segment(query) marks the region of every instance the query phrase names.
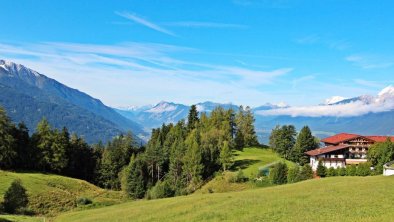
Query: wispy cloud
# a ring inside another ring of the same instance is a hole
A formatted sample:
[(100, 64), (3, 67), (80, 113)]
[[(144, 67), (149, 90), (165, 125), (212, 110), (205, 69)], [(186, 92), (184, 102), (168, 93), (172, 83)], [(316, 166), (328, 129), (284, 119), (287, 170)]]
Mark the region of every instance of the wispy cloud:
[(60, 42), (44, 42), (46, 43), (22, 44), (0, 44), (0, 57), (25, 65), (70, 86), (81, 90), (101, 99), (107, 104), (115, 106), (133, 104), (139, 105), (156, 102), (162, 99), (187, 103), (197, 102), (201, 100), (228, 101), (252, 105), (257, 102), (254, 98), (269, 98), (259, 89), (263, 85), (272, 84), (279, 77), (290, 74), (294, 69), (286, 67), (271, 69), (253, 68), (242, 66), (204, 63), (182, 59), (200, 52), (199, 50), (171, 45), (132, 42), (113, 45), (87, 44)]
[(292, 82), (293, 88), (295, 88), (301, 83), (309, 81), (315, 79), (315, 76), (313, 75), (306, 75), (308, 76), (303, 76), (299, 78), (293, 80)]
[(333, 49), (341, 51), (348, 49), (352, 46), (351, 45), (348, 41), (343, 39), (337, 40), (330, 38), (325, 37), (317, 34), (310, 34), (312, 35), (307, 35), (302, 37), (296, 38), (294, 41), (299, 44), (308, 45), (321, 45), (331, 49)]
[(365, 55), (360, 55), (354, 54), (356, 55), (351, 55), (346, 57), (345, 60), (352, 63), (356, 66), (360, 67), (363, 69), (379, 69), (388, 68), (394, 65), (394, 60), (382, 57), (383, 56)]
[(199, 28), (225, 28), (244, 29), (249, 27), (245, 25), (227, 23), (207, 22), (187, 21), (181, 21), (179, 22), (171, 22), (165, 23), (163, 24), (167, 26), (180, 27)]
[(122, 17), (137, 23), (142, 25), (159, 32), (167, 34), (172, 36), (176, 36), (174, 33), (160, 26), (149, 21), (134, 14), (133, 14), (126, 12), (114, 12), (118, 15)]
[(384, 87), (385, 84), (387, 84), (387, 83), (383, 83), (375, 81), (371, 81), (362, 79), (355, 79), (354, 82), (360, 85), (369, 87), (380, 88)]

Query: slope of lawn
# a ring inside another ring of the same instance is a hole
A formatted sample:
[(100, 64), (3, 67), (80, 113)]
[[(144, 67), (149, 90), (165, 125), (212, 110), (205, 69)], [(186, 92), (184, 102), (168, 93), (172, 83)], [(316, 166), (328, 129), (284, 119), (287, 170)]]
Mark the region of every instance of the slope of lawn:
[[(217, 175), (200, 189), (195, 193), (209, 193), (213, 192), (215, 193), (220, 192), (239, 191), (254, 188), (257, 186), (252, 183), (233, 183), (229, 181), (236, 176), (237, 171), (241, 169), (245, 177), (250, 178), (255, 178), (260, 168), (264, 168), (279, 161), (287, 162), (288, 166), (295, 164), (289, 161), (286, 161), (273, 151), (271, 149), (265, 148), (249, 147), (251, 148), (245, 148), (241, 151), (235, 151), (235, 156), (233, 165), (229, 171), (222, 174)], [(268, 184), (262, 186), (268, 186)]]
[(45, 222), (45, 219), (41, 217), (33, 217), (25, 216), (7, 215), (0, 215), (0, 222)]
[(4, 171), (0, 171), (0, 202), (2, 201), (4, 194), (14, 179), (20, 179), (23, 185), (27, 190), (29, 198), (29, 206), (35, 213), (43, 215), (55, 215), (60, 212), (66, 211), (77, 207), (76, 202), (77, 198), (85, 197), (90, 199), (94, 202), (88, 207), (94, 207), (100, 205), (109, 205), (122, 202), (122, 192), (108, 191), (95, 186), (85, 181), (62, 176), (48, 174), (34, 173), (19, 173)]
[(98, 209), (70, 212), (58, 216), (55, 220), (59, 222), (77, 221), (81, 222), (100, 221), (227, 221), (392, 221), (394, 217), (394, 210), (393, 206), (394, 194), (393, 190), (394, 184), (394, 177), (372, 176), (370, 177), (334, 177), (310, 180), (292, 184), (228, 193), (196, 194), (188, 196), (149, 201), (145, 200), (130, 202)]

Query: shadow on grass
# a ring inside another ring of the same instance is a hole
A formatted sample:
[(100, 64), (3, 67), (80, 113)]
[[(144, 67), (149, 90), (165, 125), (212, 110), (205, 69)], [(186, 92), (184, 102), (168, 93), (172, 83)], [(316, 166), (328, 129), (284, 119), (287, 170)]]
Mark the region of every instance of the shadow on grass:
[(255, 164), (255, 163), (259, 162), (259, 160), (245, 159), (241, 160), (236, 160), (230, 170), (232, 170), (245, 169), (251, 165)]

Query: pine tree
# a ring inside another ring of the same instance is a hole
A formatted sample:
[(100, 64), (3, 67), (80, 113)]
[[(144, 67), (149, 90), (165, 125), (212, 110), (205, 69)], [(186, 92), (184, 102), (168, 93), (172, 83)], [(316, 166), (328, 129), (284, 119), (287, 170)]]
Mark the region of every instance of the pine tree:
[(188, 131), (190, 131), (196, 128), (197, 125), (199, 121), (197, 108), (196, 105), (192, 105), (189, 111), (188, 118), (188, 126), (187, 124)]
[(243, 125), (244, 129), (243, 130), (245, 146), (249, 147), (251, 146), (255, 146), (259, 144), (257, 138), (255, 130), (254, 125), (255, 120), (252, 112), (250, 108), (251, 107), (246, 107), (244, 118), (244, 122)]
[(230, 148), (229, 143), (228, 141), (224, 141), (221, 149), (220, 156), (220, 161), (222, 165), (223, 169), (223, 171), (225, 171), (229, 169), (233, 163), (233, 157), (232, 150)]
[(15, 140), (12, 135), (12, 124), (5, 111), (1, 106), (0, 108), (0, 169), (7, 169), (11, 168), (17, 156), (17, 152), (15, 150)]
[(12, 214), (16, 212), (21, 209), (26, 207), (29, 201), (28, 202), (28, 197), (26, 191), (26, 190), (22, 185), (20, 180), (14, 180), (11, 185), (6, 192), (4, 196), (4, 203), (3, 201), (4, 208), (6, 212)]
[(131, 160), (126, 170), (126, 190), (125, 190), (128, 196), (134, 199), (139, 199), (144, 197), (146, 190), (145, 178), (144, 161), (139, 158), (141, 157), (138, 157), (132, 156)]
[(308, 157), (305, 153), (306, 152), (317, 148), (318, 146), (315, 141), (315, 137), (313, 136), (309, 127), (308, 126), (304, 126), (301, 130), (297, 137), (295, 145), (293, 151), (293, 157), (292, 159), (301, 165), (307, 164), (309, 162), (309, 158)]
[(198, 186), (201, 182), (201, 176), (203, 168), (203, 165), (201, 164), (202, 156), (201, 158), (201, 153), (198, 141), (198, 134), (196, 130), (193, 130), (189, 135), (185, 141), (186, 151), (185, 155), (183, 159), (183, 172), (186, 178), (186, 181), (188, 185), (191, 192), (194, 192), (198, 187)]
[(273, 129), (271, 134), (270, 137), (270, 146), (280, 155), (286, 159), (289, 160), (293, 161), (293, 148), (295, 144), (295, 140), (296, 132), (295, 127), (291, 125), (285, 125), (281, 127), (278, 126)]
[(51, 169), (50, 162), (51, 164), (52, 156), (53, 156), (52, 152), (53, 136), (53, 132), (51, 127), (45, 117), (38, 123), (37, 127), (36, 132), (33, 136), (34, 140), (36, 144), (34, 145), (38, 148), (39, 152), (39, 165), (42, 171), (50, 171)]
[(36, 152), (35, 147), (31, 146), (30, 141), (29, 131), (26, 126), (22, 121), (21, 123), (19, 123), (17, 127), (13, 127), (13, 133), (12, 133), (15, 140), (15, 148), (17, 155), (17, 156), (15, 160), (13, 168), (18, 169), (34, 169), (34, 164), (36, 160), (37, 159), (35, 155), (37, 151)]

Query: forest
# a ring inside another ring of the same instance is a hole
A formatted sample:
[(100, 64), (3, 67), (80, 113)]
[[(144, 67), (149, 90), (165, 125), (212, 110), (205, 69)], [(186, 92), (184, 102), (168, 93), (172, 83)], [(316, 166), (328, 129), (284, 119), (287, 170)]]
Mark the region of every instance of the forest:
[(233, 161), (233, 149), (241, 149), (246, 146), (259, 146), (254, 127), (254, 118), (250, 108), (241, 106), (237, 112), (231, 109), (216, 108), (208, 115), (197, 111), (196, 106), (192, 106), (186, 120), (182, 120), (175, 124), (169, 124), (153, 130), (149, 141), (144, 145), (138, 143), (131, 133), (121, 134), (105, 144), (100, 142), (90, 145), (81, 137), (73, 133), (69, 134), (68, 128), (54, 129), (45, 118), (39, 122), (34, 133), (30, 134), (28, 129), (23, 122), (16, 125), (9, 118), (3, 108), (0, 108), (0, 170), (22, 170), (52, 173), (68, 176), (85, 180), (104, 188), (116, 190), (124, 190), (130, 198), (156, 198), (182, 195), (191, 193), (198, 189), (207, 179), (212, 178), (216, 172), (225, 171), (230, 167)]

